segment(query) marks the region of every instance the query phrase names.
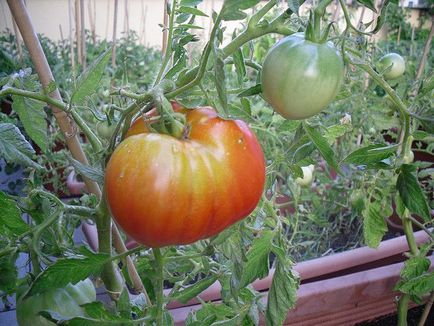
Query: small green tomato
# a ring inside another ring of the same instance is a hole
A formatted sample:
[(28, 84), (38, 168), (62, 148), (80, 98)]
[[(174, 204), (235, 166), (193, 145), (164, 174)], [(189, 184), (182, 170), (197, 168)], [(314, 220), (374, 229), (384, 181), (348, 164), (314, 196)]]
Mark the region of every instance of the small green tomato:
[(395, 79), (403, 75), (405, 71), (405, 61), (402, 56), (396, 53), (389, 53), (384, 56), (379, 60), (378, 67), (380, 71), (384, 71), (383, 76), (386, 79)]

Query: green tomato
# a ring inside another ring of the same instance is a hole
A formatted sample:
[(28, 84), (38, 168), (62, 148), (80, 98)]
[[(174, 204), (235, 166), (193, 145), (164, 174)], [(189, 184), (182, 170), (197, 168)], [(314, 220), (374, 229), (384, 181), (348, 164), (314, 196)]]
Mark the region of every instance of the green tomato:
[(115, 124), (110, 125), (110, 126), (104, 121), (99, 121), (96, 126), (97, 132), (97, 133), (101, 138), (106, 139), (110, 139), (116, 127)]
[(302, 186), (306, 186), (311, 184), (313, 179), (313, 175), (314, 167), (313, 165), (308, 165), (310, 166), (305, 166), (301, 167), (301, 168), (303, 172), (303, 178), (298, 177), (295, 181), (298, 185)]
[(18, 324), (21, 326), (26, 326), (30, 325), (35, 326), (54, 326), (54, 323), (39, 315), (38, 313), (45, 310), (50, 310), (59, 314), (64, 317), (70, 318), (84, 315), (83, 308), (79, 306), (96, 300), (96, 292), (92, 282), (90, 279), (86, 279), (74, 285), (70, 284), (63, 288), (51, 289), (45, 292), (34, 295), (23, 300), (18, 299), (16, 313)]
[(405, 61), (402, 56), (396, 53), (389, 53), (380, 58), (378, 65), (378, 69), (381, 71), (384, 71), (383, 76), (386, 79), (395, 79), (403, 75), (405, 71)]
[(264, 61), (262, 71), (262, 89), (264, 97), (274, 110), (287, 119), (296, 120), (308, 118), (320, 112), (334, 99), (338, 92), (343, 78), (344, 67), (342, 59), (338, 51), (331, 42), (321, 43), (316, 43), (306, 40), (303, 33), (297, 33), (282, 39), (271, 48)]

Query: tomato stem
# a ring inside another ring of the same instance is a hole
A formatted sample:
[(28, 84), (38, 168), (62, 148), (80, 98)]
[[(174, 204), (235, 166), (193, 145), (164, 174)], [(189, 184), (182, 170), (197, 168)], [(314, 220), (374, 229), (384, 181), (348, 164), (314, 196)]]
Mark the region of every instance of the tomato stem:
[(156, 304), (157, 311), (156, 320), (157, 326), (164, 326), (163, 322), (164, 302), (163, 283), (164, 279), (163, 272), (164, 261), (163, 257), (159, 248), (152, 248), (155, 260), (155, 264), (156, 282), (154, 288), (155, 288)]

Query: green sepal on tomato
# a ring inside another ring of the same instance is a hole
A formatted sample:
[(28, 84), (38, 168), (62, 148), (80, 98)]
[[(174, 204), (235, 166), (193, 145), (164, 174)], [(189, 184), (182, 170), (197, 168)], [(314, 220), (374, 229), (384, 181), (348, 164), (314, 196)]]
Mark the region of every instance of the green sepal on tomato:
[(271, 48), (264, 61), (262, 69), (262, 89), (264, 97), (274, 110), (285, 118), (293, 120), (305, 119), (315, 115), (321, 111), (334, 99), (338, 92), (343, 79), (344, 67), (343, 61), (338, 51), (331, 41), (318, 43), (306, 39), (304, 33), (296, 33), (282, 39)]
[(63, 288), (50, 289), (42, 293), (39, 293), (33, 296), (21, 299), (18, 294), (16, 313), (18, 324), (21, 326), (53, 326), (56, 324), (38, 314), (43, 311), (51, 311), (56, 313), (63, 317), (70, 318), (80, 316), (84, 316), (84, 311), (81, 305), (90, 303), (96, 300), (96, 292), (93, 283), (89, 278), (74, 284), (69, 284)]
[(105, 184), (108, 203), (113, 217), (126, 233), (138, 242), (150, 247), (158, 247), (187, 244), (216, 235), (226, 228), (249, 215), (256, 207), (262, 195), (265, 179), (265, 164), (263, 152), (257, 138), (246, 123), (240, 120), (225, 120), (219, 117), (214, 109), (207, 107), (188, 110), (172, 102), (175, 112), (185, 114), (185, 130), (180, 138), (169, 135), (152, 132), (143, 118), (136, 120), (131, 127), (125, 140), (120, 143), (109, 160), (106, 171)]

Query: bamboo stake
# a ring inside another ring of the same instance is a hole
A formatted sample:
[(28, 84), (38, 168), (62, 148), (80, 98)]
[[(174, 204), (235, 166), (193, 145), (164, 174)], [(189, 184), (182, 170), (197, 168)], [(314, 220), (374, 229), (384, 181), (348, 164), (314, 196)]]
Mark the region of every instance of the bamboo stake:
[(365, 12), (365, 7), (363, 6), (360, 14), (358, 22), (356, 26), (359, 28), (361, 28), (359, 27), (363, 24), (363, 20)]
[(168, 0), (164, 0), (163, 22), (163, 30), (162, 49), (162, 56), (164, 56), (166, 52), (167, 48), (168, 30), (168, 13), (167, 9), (168, 5)]
[(106, 22), (105, 39), (108, 39), (108, 34), (109, 24), (110, 18), (109, 20), (110, 14), (110, 7), (111, 1), (107, 1), (107, 5)]
[(71, 0), (68, 0), (68, 9), (69, 29), (69, 35), (70, 51), (70, 55), (72, 74), (72, 78), (75, 85), (75, 82), (75, 58), (75, 54), (73, 40), (72, 36), (73, 32), (72, 19), (72, 14), (71, 14), (73, 11), (72, 7)]
[(333, 14), (332, 19), (333, 22), (337, 21), (337, 19), (339, 16), (340, 8), (339, 1), (336, 1)]
[(431, 48), (431, 45), (434, 33), (434, 16), (432, 16), (431, 23), (431, 27), (429, 35), (424, 47), (423, 53), (418, 67), (415, 79), (418, 80), (421, 78), (427, 59), (429, 52)]
[(86, 55), (87, 57), (86, 48), (86, 44), (85, 25), (85, 21), (84, 4), (84, 0), (80, 0), (80, 19), (81, 39), (82, 44), (81, 48), (82, 62), (83, 70), (86, 69)]
[(17, 47), (19, 59), (20, 65), (24, 64), (23, 63), (23, 54), (21, 45), (19, 32), (15, 21), (13, 19), (12, 21), (15, 37), (16, 47)]
[(125, 30), (128, 36), (130, 32), (129, 27), (129, 13), (128, 4), (128, 0), (125, 0), (124, 5), (126, 6), (124, 7), (125, 13), (124, 28), (124, 32)]
[[(25, 6), (22, 0), (7, 0), (12, 15), (17, 24), (36, 70), (43, 87), (47, 87), (54, 79), (46, 58), (36, 34)], [(67, 113), (52, 105), (48, 105), (52, 111), (61, 131), (65, 137), (66, 144), (71, 153), (72, 157), (83, 164), (88, 165), (88, 161), (79, 141), (76, 131), (76, 127), (73, 122), (68, 116)], [(130, 256), (126, 257), (128, 270), (135, 289), (143, 293), (149, 303), (149, 298), (133, 263)], [(119, 254), (127, 252), (116, 224), (112, 223), (112, 233), (115, 247)], [(97, 183), (85, 177), (83, 177), (85, 183), (88, 190), (100, 199), (102, 194)], [(96, 228), (84, 222), (83, 227), (85, 234), (90, 234), (94, 239), (96, 236)], [(63, 101), (57, 87), (54, 91), (48, 94), (54, 100)]]
[(117, 23), (118, 7), (118, 0), (114, 0), (114, 9), (113, 28), (113, 36), (112, 41), (113, 45), (112, 56), (112, 67), (115, 68), (116, 68), (116, 34)]
[[(89, 20), (91, 31), (92, 40), (94, 47), (96, 43), (96, 30), (95, 32), (96, 26), (95, 28), (96, 20), (96, 14), (95, 1), (89, 0), (88, 3), (88, 12)], [(94, 6), (92, 7), (92, 2)]]
[(78, 64), (81, 65), (82, 63), (82, 55), (81, 42), (80, 23), (80, 17), (79, 19), (80, 11), (80, 0), (75, 0), (75, 30), (76, 38), (77, 56)]

